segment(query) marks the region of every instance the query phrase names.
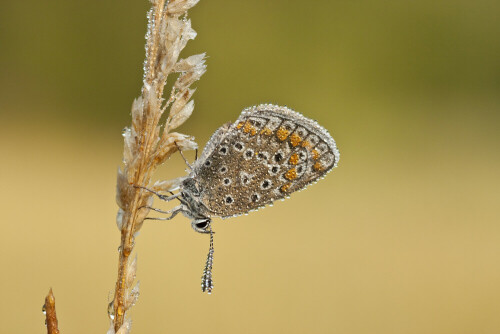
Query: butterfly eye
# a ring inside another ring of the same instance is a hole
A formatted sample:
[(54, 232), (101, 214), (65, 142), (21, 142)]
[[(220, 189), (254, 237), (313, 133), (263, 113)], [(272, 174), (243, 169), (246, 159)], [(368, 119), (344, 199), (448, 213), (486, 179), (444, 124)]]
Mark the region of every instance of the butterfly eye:
[(207, 227), (208, 223), (208, 221), (206, 220), (195, 224), (197, 228), (203, 229)]
[(208, 233), (210, 232), (206, 230), (208, 229), (211, 221), (209, 218), (200, 218), (196, 219), (191, 223), (192, 227), (196, 232), (203, 233)]

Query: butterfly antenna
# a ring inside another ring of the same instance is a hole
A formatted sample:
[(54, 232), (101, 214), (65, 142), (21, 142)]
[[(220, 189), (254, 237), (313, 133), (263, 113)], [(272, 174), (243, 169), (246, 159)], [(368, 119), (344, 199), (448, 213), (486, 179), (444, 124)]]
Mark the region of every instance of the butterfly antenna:
[[(188, 162), (179, 146), (178, 145), (176, 141), (174, 141), (174, 143), (183, 159), (188, 167), (189, 167), (190, 170), (192, 170), (192, 167), (190, 163)], [(195, 151), (197, 152), (197, 150)], [(197, 155), (197, 153), (195, 154)]]

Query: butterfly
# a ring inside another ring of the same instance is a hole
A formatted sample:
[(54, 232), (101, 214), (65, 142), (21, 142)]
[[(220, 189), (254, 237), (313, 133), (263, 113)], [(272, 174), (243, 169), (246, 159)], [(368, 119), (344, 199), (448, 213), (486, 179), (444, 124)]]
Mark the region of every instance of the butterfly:
[(180, 205), (165, 213), (170, 213), (171, 217), (157, 218), (163, 220), (169, 220), (180, 212), (191, 220), (192, 229), (201, 233), (211, 233), (211, 245), (204, 274), (203, 290), (210, 292), (212, 288), (211, 271), (213, 256), (213, 239), (211, 223), (213, 217), (229, 218), (248, 213), (271, 204), (276, 200), (288, 198), (290, 194), (302, 189), (322, 178), (338, 164), (339, 152), (335, 142), (327, 130), (314, 121), (286, 107), (268, 104), (264, 104), (244, 109), (235, 123), (227, 123), (216, 130), (204, 148), (200, 157), (194, 163), (189, 174), (181, 181), (178, 193), (170, 196), (158, 195), (165, 200), (179, 199)]

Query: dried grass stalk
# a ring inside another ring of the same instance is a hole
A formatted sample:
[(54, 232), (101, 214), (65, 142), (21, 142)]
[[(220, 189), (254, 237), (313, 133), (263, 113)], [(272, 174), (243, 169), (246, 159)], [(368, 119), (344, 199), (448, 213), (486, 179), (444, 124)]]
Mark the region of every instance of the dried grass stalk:
[(45, 302), (43, 306), (43, 313), (44, 311), (46, 317), (45, 321), (47, 329), (47, 333), (50, 334), (59, 334), (58, 323), (55, 306), (55, 298), (53, 294), (52, 287), (45, 299)]
[[(189, 88), (206, 72), (205, 54), (194, 55), (184, 59), (179, 59), (180, 53), (188, 41), (196, 37), (196, 33), (191, 26), (191, 22), (187, 17), (187, 11), (200, 0), (152, 0), (152, 7), (148, 14), (149, 22), (146, 37), (146, 58), (144, 64), (144, 75), (141, 95), (132, 103), (132, 125), (123, 132), (124, 141), (123, 168), (118, 170), (116, 199), (118, 204), (117, 225), (121, 233), (118, 273), (113, 301), (110, 306), (109, 311), (113, 323), (108, 333), (129, 333), (132, 321), (126, 318), (127, 311), (135, 304), (139, 295), (139, 284), (133, 285), (136, 276), (137, 258), (132, 261), (129, 259), (134, 246), (135, 237), (149, 211), (145, 206), (150, 206), (152, 202), (152, 194), (134, 186), (147, 187), (157, 190), (168, 190), (178, 186), (178, 180), (159, 182), (152, 184), (152, 176), (157, 167), (163, 163), (177, 150), (193, 150), (197, 145), (192, 137), (171, 131), (183, 124), (193, 112), (194, 102), (190, 100), (196, 89)], [(169, 75), (179, 73), (167, 100), (163, 98), (165, 86)]]

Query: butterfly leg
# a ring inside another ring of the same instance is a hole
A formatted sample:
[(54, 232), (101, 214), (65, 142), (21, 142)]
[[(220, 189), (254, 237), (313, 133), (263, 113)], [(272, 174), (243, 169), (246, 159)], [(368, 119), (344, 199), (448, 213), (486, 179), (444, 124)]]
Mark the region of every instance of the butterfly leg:
[(170, 214), (174, 212), (175, 211), (182, 211), (182, 210), (181, 206), (174, 207), (172, 210), (169, 210), (167, 211), (156, 208), (155, 208), (148, 206), (143, 206), (138, 209), (141, 209), (146, 208), (154, 211), (157, 212), (164, 214)]
[(145, 220), (163, 220), (161, 221), (169, 220), (173, 219), (177, 214), (184, 211), (183, 209), (182, 211), (182, 206), (178, 206), (169, 211), (165, 211), (158, 209), (146, 206), (142, 208), (147, 208), (155, 211), (158, 212), (166, 214), (172, 214), (168, 217), (146, 217)]
[(135, 188), (140, 188), (148, 191), (156, 195), (160, 199), (168, 202), (169, 201), (177, 198), (181, 196), (181, 193), (174, 194), (171, 192), (170, 191), (171, 196), (164, 195), (157, 192), (148, 188), (141, 186), (134, 185)]

